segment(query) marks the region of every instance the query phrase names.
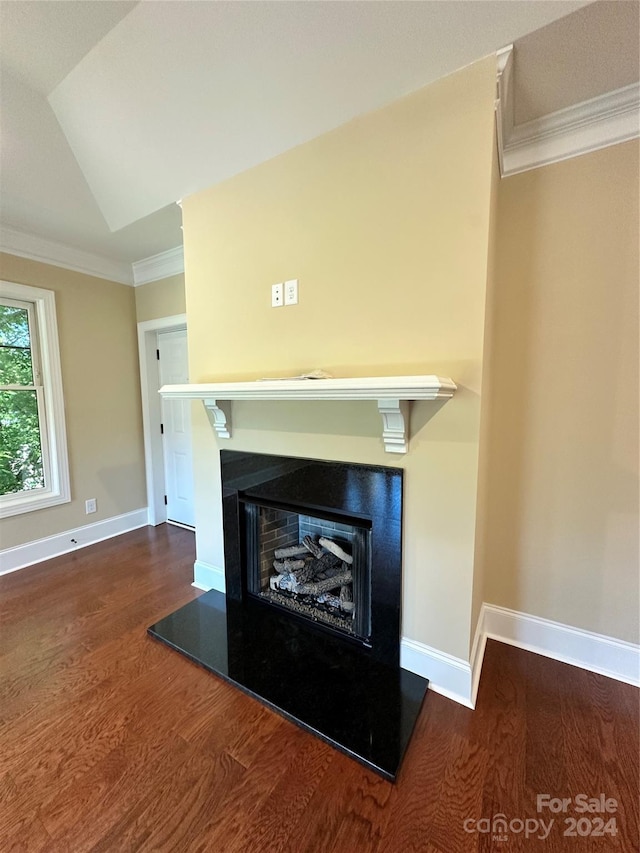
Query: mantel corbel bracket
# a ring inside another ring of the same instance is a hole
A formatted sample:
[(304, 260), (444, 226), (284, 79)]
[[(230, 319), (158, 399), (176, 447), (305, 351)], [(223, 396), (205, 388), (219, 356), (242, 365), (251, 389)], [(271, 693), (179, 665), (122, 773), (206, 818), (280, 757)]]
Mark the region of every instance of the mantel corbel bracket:
[(203, 403), (210, 422), (218, 437), (227, 439), (231, 437), (230, 426), (230, 416), (224, 410), (216, 399), (208, 398), (204, 398)]
[(383, 423), (382, 439), (386, 453), (407, 454), (409, 447), (409, 415), (411, 401), (448, 400), (458, 388), (451, 378), (430, 374), (418, 375), (308, 380), (298, 378), (231, 382), (197, 383), (163, 386), (159, 393), (166, 399), (202, 399), (212, 427), (219, 438), (227, 439), (231, 438), (231, 417), (226, 401), (245, 400), (273, 400), (302, 402), (319, 400), (350, 401), (376, 401)]
[[(376, 402), (383, 421), (383, 431), (382, 436), (386, 452), (402, 454), (408, 452), (408, 443), (407, 428), (409, 409), (409, 401), (381, 399)], [(230, 415), (223, 409), (219, 401), (211, 398), (204, 398), (203, 403), (212, 427), (219, 438), (227, 439), (231, 437)]]
[(408, 452), (408, 444), (407, 427), (409, 412), (409, 401), (394, 399), (378, 399), (378, 408), (383, 420), (383, 440), (386, 452), (403, 454)]

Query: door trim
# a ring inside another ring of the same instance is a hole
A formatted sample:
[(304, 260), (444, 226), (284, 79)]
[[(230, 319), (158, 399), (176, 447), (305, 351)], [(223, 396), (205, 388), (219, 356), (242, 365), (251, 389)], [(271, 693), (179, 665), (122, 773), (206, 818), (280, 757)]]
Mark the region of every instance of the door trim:
[(158, 426), (161, 422), (161, 400), (158, 393), (159, 383), (156, 352), (158, 332), (187, 330), (187, 314), (180, 314), (137, 323), (141, 390), (143, 428), (149, 525), (156, 526), (167, 521), (166, 507), (164, 503), (165, 483), (162, 437)]

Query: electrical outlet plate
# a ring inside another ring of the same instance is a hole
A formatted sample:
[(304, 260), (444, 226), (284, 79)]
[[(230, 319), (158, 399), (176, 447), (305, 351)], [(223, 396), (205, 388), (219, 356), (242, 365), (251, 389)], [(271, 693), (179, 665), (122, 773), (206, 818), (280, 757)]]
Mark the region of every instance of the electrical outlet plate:
[(279, 283), (272, 285), (271, 292), (272, 290), (272, 298), (271, 303), (272, 307), (281, 307), (283, 304), (283, 290), (284, 286), (283, 283)]
[(284, 305), (293, 305), (298, 303), (298, 279), (288, 280), (284, 282)]
[(97, 502), (95, 498), (86, 500), (85, 505), (85, 510), (86, 514), (96, 513), (97, 509)]

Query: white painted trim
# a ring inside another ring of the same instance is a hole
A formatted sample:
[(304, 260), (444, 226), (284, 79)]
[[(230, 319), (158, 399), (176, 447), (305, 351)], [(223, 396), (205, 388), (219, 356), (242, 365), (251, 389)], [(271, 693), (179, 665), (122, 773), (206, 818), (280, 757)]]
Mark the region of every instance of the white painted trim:
[(383, 421), (383, 430), (382, 437), (386, 452), (405, 454), (408, 450), (407, 424), (408, 420), (408, 402), (396, 399), (390, 400), (382, 400), (378, 399), (378, 409)]
[(3, 495), (0, 499), (0, 519), (69, 502), (71, 497), (64, 402), (55, 298), (53, 291), (13, 282), (0, 281), (0, 293), (9, 299), (15, 299), (33, 304), (36, 320), (36, 345), (42, 374), (40, 394), (44, 403), (43, 419), (40, 425), (46, 488), (9, 495)]
[(400, 376), (330, 379), (288, 379), (226, 383), (213, 383), (165, 385), (159, 390), (163, 398), (201, 399), (205, 406), (210, 422), (218, 437), (228, 439), (231, 435), (230, 414), (220, 407), (219, 400), (293, 400), (297, 401), (318, 400), (376, 400), (382, 419), (383, 430), (382, 435), (385, 451), (395, 453), (406, 453), (408, 449), (407, 429), (409, 401), (447, 399), (451, 398), (457, 389), (456, 384), (449, 378), (432, 375)]
[[(400, 649), (400, 667), (428, 679), (431, 690), (467, 707), (474, 708), (475, 694), (472, 690), (472, 669), (470, 663), (408, 638), (402, 638)], [(225, 579), (224, 570), (197, 559), (194, 564), (194, 580), (191, 586), (204, 591), (214, 589), (225, 593)], [(481, 645), (484, 650), (484, 640)]]
[(47, 537), (0, 551), (0, 576), (99, 542), (142, 527), (147, 526), (147, 507), (140, 509)]
[(450, 378), (431, 375), (410, 375), (406, 376), (362, 377), (323, 379), (282, 379), (276, 380), (168, 385), (161, 387), (161, 396), (169, 398), (178, 398), (224, 400), (367, 400), (373, 401), (422, 400), (450, 399), (458, 388)]
[(132, 268), (134, 286), (138, 286), (185, 272), (184, 271), (184, 258), (183, 245), (140, 260), (133, 263)]
[(39, 262), (44, 263), (115, 282), (130, 285), (134, 284), (131, 263), (111, 259), (67, 246), (63, 244), (32, 235), (4, 226), (0, 225), (0, 251)]
[(565, 663), (636, 686), (640, 686), (640, 646), (535, 616), (484, 603), (477, 624), (469, 663), (416, 641), (405, 638), (401, 639), (401, 667), (429, 679), (432, 690), (470, 708), (475, 708), (479, 683), (487, 639), (493, 639)]
[(519, 125), (513, 125), (512, 112), (504, 105), (509, 103), (512, 95), (509, 91), (511, 77), (507, 68), (498, 69), (498, 99), (496, 103), (496, 111), (501, 173), (504, 177), (551, 164), (640, 137), (640, 83), (635, 83)]
[[(405, 637), (401, 638), (400, 655), (400, 666), (429, 680), (431, 690), (471, 709), (475, 707), (487, 639), (492, 639), (636, 686), (640, 686), (640, 646), (552, 621), (484, 603), (477, 624), (469, 662)], [(199, 560), (195, 560), (193, 587), (206, 591), (214, 589), (224, 592), (224, 570)]]
[(179, 246), (134, 262), (120, 261), (75, 248), (2, 225), (0, 225), (0, 251), (17, 256), (115, 282), (123, 284), (137, 286), (155, 281), (184, 272), (184, 257), (183, 246)]
[(225, 583), (225, 576), (224, 569), (215, 566), (200, 560), (196, 560), (194, 564), (194, 579), (192, 586), (205, 591), (213, 589), (224, 593), (226, 588)]
[(487, 638), (485, 628), (485, 605), (483, 604), (481, 608), (474, 636), (470, 657), (471, 679), (471, 692), (470, 699), (471, 707), (475, 708), (480, 679), (486, 646)]
[(531, 615), (484, 603), (484, 630), (485, 636), (559, 661), (636, 686), (640, 686), (640, 646), (610, 637)]
[(227, 439), (230, 438), (231, 421), (229, 412), (222, 408), (218, 401), (211, 399), (203, 399), (203, 403), (210, 423), (218, 437)]
[(429, 689), (469, 708), (473, 708), (472, 697), (472, 674), (469, 662), (440, 651), (419, 642), (402, 637), (400, 649), (400, 663), (401, 667), (430, 680)]
[(167, 516), (164, 502), (165, 482), (162, 440), (159, 427), (162, 419), (161, 412), (161, 399), (158, 393), (159, 383), (156, 354), (157, 344), (157, 335), (159, 331), (173, 331), (186, 329), (187, 325), (186, 313), (137, 323), (140, 373), (144, 444), (145, 452), (145, 466), (149, 520), (149, 524), (153, 526), (166, 522)]
[(513, 43), (497, 52), (497, 88), (495, 105), (496, 115), (496, 125), (500, 173), (504, 176), (504, 165), (503, 152), (512, 131), (514, 118), (513, 89), (511, 78), (513, 71)]

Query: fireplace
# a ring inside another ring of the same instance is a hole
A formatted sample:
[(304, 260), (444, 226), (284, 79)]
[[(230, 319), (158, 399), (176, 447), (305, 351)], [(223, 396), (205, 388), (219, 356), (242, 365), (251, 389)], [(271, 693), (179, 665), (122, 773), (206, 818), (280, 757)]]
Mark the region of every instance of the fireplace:
[[(402, 552), (401, 548), (403, 469), (227, 451), (221, 451), (227, 596), (241, 602), (253, 598), (337, 635), (335, 639), (353, 643), (365, 654), (396, 668), (399, 664)], [(325, 580), (322, 563), (333, 576)], [(308, 575), (319, 562), (321, 570)]]
[(360, 524), (347, 524), (314, 515), (264, 506), (248, 502), (244, 506), (247, 541), (246, 573), (248, 593), (321, 625), (366, 642), (370, 636), (370, 612), (369, 599), (370, 583), (369, 528)]
[(151, 634), (393, 781), (428, 686), (426, 680), (400, 668), (403, 470), (399, 468), (353, 464), (231, 451), (220, 451), (226, 594), (212, 590), (148, 629)]

